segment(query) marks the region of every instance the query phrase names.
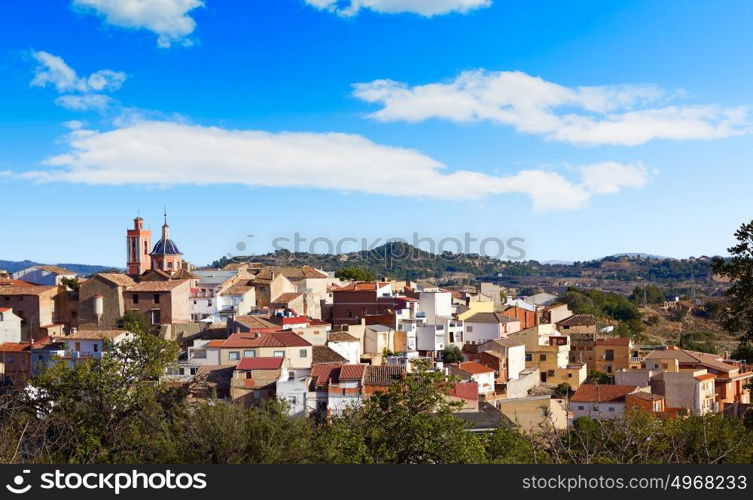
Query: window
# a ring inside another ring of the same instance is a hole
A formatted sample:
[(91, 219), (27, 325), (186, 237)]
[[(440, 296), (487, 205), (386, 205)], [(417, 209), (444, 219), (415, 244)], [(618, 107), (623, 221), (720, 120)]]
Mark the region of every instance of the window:
[(609, 407), (608, 410), (610, 412), (614, 412), (615, 410), (615, 408), (613, 407)]
[(160, 310), (152, 310), (150, 311), (151, 321), (153, 325), (160, 324), (161, 318)]
[(229, 354), (229, 359), (232, 360), (239, 360), (240, 358), (240, 352), (236, 351), (231, 351)]
[(208, 307), (212, 307), (212, 300), (208, 300)]
[(525, 361), (532, 361), (532, 354), (530, 353), (525, 353)]
[(572, 376), (572, 373), (568, 373), (568, 378), (572, 378), (573, 374)]
[(303, 358), (307, 357), (308, 353), (307, 349), (302, 349), (299, 351), (299, 355), (302, 359)]
[(158, 294), (154, 294), (153, 299), (153, 300), (155, 304), (159, 304), (160, 302), (160, 295)]
[(94, 352), (98, 352), (99, 351), (99, 347), (97, 343), (93, 344), (93, 350)]
[(545, 354), (540, 354), (540, 361), (546, 361), (546, 359), (547, 359)]
[(273, 357), (284, 357), (285, 353), (284, 351), (274, 351)]
[(584, 410), (584, 406), (580, 405), (578, 406), (578, 410), (584, 411), (582, 410)]
[(614, 350), (610, 349), (607, 349), (605, 353), (605, 360), (609, 361), (613, 361), (614, 359)]
[(466, 329), (468, 333), (472, 333), (473, 331), (473, 327), (471, 326), (467, 326)]
[(250, 357), (248, 358), (256, 357), (256, 351), (254, 350), (245, 350), (244, 353), (244, 357)]
[(138, 294), (133, 294), (132, 296), (132, 300), (133, 304), (138, 304), (139, 302), (139, 298)]

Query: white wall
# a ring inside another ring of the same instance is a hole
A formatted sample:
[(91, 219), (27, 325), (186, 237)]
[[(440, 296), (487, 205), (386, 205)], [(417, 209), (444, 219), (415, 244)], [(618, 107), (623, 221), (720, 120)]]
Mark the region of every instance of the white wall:
[(588, 402), (570, 402), (570, 409), (573, 414), (573, 419), (585, 416), (589, 416), (596, 419), (608, 419), (621, 418), (624, 416), (625, 402), (606, 402), (602, 403)]
[(22, 337), (21, 324), (21, 318), (15, 315), (12, 310), (8, 310), (0, 313), (0, 317), (3, 317), (0, 321), (0, 343), (11, 342), (17, 343), (21, 341)]
[(356, 341), (351, 342), (331, 341), (326, 345), (331, 349), (347, 359), (349, 364), (360, 364), (361, 348), (360, 343)]
[(493, 391), (495, 386), (495, 376), (494, 372), (489, 372), (487, 373), (475, 374), (471, 376), (471, 379), (477, 382), (478, 386), (478, 390), (479, 394), (484, 394), (488, 392)]
[(525, 346), (523, 345), (508, 347), (507, 354), (508, 378), (511, 379), (515, 379), (519, 378), (521, 372), (525, 370)]
[(463, 338), (465, 343), (469, 343), (473, 342), (478, 343), (482, 343), (491, 340), (501, 338), (500, 329), (500, 325), (497, 323), (473, 323), (465, 320)]
[(426, 314), (426, 323), (431, 324), (442, 324), (444, 318), (449, 318), (452, 314), (452, 297), (450, 292), (421, 292), (419, 296), (420, 304), (420, 310)]

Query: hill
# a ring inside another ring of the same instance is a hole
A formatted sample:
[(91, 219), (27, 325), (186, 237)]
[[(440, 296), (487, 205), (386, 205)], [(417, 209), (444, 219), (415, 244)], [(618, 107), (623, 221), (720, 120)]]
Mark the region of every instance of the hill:
[[(110, 266), (103, 266), (82, 264), (70, 263), (58, 263), (53, 265), (55, 265), (74, 272), (79, 275), (84, 276), (88, 276), (100, 272), (108, 271), (115, 269)], [(14, 261), (0, 260), (0, 270), (5, 270), (10, 273), (13, 273), (26, 268), (37, 265), (44, 265), (44, 264), (28, 260), (20, 261)], [(116, 269), (118, 271), (122, 271), (122, 269)]]
[(344, 267), (361, 267), (381, 277), (391, 277), (399, 279), (432, 279), (442, 282), (463, 283), (478, 280), (494, 281), (509, 287), (565, 287), (575, 284), (581, 286), (607, 287), (622, 292), (629, 292), (636, 283), (648, 282), (676, 288), (681, 293), (692, 286), (697, 292), (712, 295), (718, 294), (725, 285), (715, 281), (711, 267), (713, 258), (704, 256), (699, 258), (677, 259), (648, 256), (644, 254), (611, 256), (589, 261), (563, 262), (551, 261), (543, 263), (534, 260), (520, 261), (501, 260), (477, 254), (461, 254), (445, 253), (437, 255), (401, 242), (391, 242), (367, 251), (333, 254), (292, 253), (284, 250), (257, 256), (222, 258), (212, 263), (212, 267), (222, 267), (231, 262), (255, 261), (270, 265), (298, 265), (307, 264), (330, 271), (335, 271)]

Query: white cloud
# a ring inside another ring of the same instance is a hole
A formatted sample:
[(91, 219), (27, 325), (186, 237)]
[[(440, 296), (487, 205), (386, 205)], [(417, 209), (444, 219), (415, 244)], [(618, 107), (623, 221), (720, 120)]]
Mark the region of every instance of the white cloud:
[(38, 63), (34, 71), (34, 76), (30, 84), (34, 86), (44, 87), (51, 86), (55, 88), (58, 93), (66, 93), (55, 100), (57, 105), (76, 111), (95, 110), (103, 110), (115, 102), (112, 98), (101, 93), (115, 91), (119, 89), (126, 80), (126, 73), (105, 69), (97, 71), (87, 76), (81, 76), (60, 57), (44, 51), (35, 51), (30, 54)]
[(471, 10), (492, 5), (492, 0), (304, 0), (308, 4), (320, 9), (331, 11), (343, 16), (354, 16), (362, 9), (369, 9), (376, 12), (385, 13), (413, 13), (429, 17), (454, 12), (465, 13)]
[(90, 110), (103, 111), (115, 102), (111, 97), (101, 94), (85, 94), (81, 95), (71, 94), (63, 95), (55, 99), (55, 104), (74, 111), (88, 111)]
[(166, 48), (175, 43), (190, 45), (192, 41), (187, 37), (194, 31), (196, 24), (195, 20), (189, 16), (189, 12), (204, 5), (204, 0), (73, 0), (73, 6), (85, 10), (91, 10), (104, 17), (106, 23), (120, 27), (134, 29), (146, 29), (158, 35), (157, 42), (160, 47)]
[(521, 72), (493, 72), (475, 70), (461, 73), (454, 81), (413, 86), (389, 80), (379, 80), (354, 85), (354, 95), (365, 101), (382, 105), (371, 117), (381, 121), (398, 121), (417, 122), (435, 118), (460, 123), (485, 121), (510, 126), (523, 133), (542, 135), (552, 140), (582, 144), (639, 145), (653, 139), (672, 139), (677, 140), (722, 138), (748, 132), (748, 111), (742, 107), (728, 108), (711, 105), (669, 105), (665, 103), (679, 97), (679, 93), (667, 91), (655, 85), (634, 85), (565, 87)]
[[(377, 144), (359, 135), (336, 133), (305, 133), (234, 130), (163, 121), (141, 121), (108, 131), (77, 129), (66, 135), (67, 152), (46, 160), (47, 169), (25, 173), (25, 177), (39, 180), (104, 185), (134, 184), (159, 186), (233, 184), (273, 187), (296, 187), (352, 191), (392, 196), (455, 200), (470, 200), (508, 193), (518, 193), (530, 196), (535, 210), (544, 211), (576, 209), (586, 205), (593, 194), (618, 192), (622, 187), (641, 187), (649, 177), (644, 167), (613, 163), (583, 167), (583, 182), (574, 182), (557, 173), (541, 170), (524, 170), (512, 175), (495, 176), (473, 171), (447, 172), (441, 163), (417, 151)], [(610, 171), (616, 171), (608, 186), (600, 179)]]
[(126, 79), (126, 73), (106, 69), (97, 71), (86, 77), (81, 77), (60, 57), (44, 51), (34, 51), (31, 55), (38, 62), (31, 85), (43, 87), (54, 86), (59, 93), (68, 92), (114, 91), (119, 89)]

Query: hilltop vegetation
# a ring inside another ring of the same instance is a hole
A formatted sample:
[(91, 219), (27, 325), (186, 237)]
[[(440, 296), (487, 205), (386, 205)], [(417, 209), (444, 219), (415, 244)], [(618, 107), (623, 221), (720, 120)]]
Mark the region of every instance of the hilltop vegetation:
[(546, 264), (533, 260), (518, 261), (502, 260), (478, 254), (459, 254), (447, 252), (438, 255), (402, 242), (390, 242), (370, 250), (340, 254), (313, 254), (305, 252), (294, 253), (284, 250), (256, 256), (223, 257), (212, 263), (212, 267), (221, 267), (232, 262), (254, 261), (272, 265), (310, 265), (331, 271), (336, 271), (343, 268), (359, 267), (378, 276), (413, 280), (431, 278), (440, 279), (452, 273), (464, 273), (474, 277), (495, 279), (502, 277), (584, 278), (603, 280), (632, 281), (639, 279), (669, 285), (691, 281), (701, 284), (713, 282), (712, 259), (707, 257), (692, 259), (674, 259), (624, 255), (607, 257), (597, 260), (577, 262), (570, 264), (554, 263)]

